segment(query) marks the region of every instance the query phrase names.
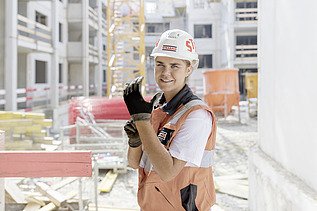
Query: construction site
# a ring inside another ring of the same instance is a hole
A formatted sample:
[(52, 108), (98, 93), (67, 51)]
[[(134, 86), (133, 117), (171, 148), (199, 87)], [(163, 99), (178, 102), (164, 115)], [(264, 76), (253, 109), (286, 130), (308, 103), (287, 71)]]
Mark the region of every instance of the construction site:
[(155, 62), (151, 54), (162, 33), (170, 29), (181, 29), (193, 36), (199, 60), (198, 68), (188, 77), (187, 84), (191, 90), (209, 106), (216, 115), (217, 129), (213, 169), (216, 199), (211, 211), (256, 211), (297, 210), (312, 211), (317, 210), (317, 138), (316, 125), (317, 113), (315, 107), (317, 92), (314, 83), (317, 76), (316, 71), (317, 28), (314, 22), (317, 2), (307, 0), (301, 1), (245, 0), (0, 0), (0, 211), (71, 210), (127, 211), (140, 210), (138, 203), (138, 171), (128, 165), (128, 137), (123, 126), (131, 118), (123, 97), (123, 91), (127, 83), (140, 76), (144, 77), (141, 88), (144, 99), (149, 101), (160, 89), (156, 83), (154, 69)]

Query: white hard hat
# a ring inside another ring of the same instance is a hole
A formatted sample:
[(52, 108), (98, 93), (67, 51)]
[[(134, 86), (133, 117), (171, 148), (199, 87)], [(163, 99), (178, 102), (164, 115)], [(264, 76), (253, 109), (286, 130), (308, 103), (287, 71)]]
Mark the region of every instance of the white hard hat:
[(168, 30), (164, 32), (161, 36), (159, 41), (156, 44), (151, 54), (152, 57), (163, 56), (168, 57), (190, 61), (193, 68), (193, 70), (197, 69), (199, 61), (197, 51), (196, 53), (196, 48), (193, 37), (185, 31), (177, 29), (171, 29), (173, 30)]

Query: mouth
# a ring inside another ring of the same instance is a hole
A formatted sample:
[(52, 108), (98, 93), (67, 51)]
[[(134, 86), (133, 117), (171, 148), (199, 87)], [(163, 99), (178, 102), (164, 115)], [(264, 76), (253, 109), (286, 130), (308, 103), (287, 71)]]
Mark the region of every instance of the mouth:
[(174, 81), (172, 80), (164, 79), (160, 79), (161, 82), (166, 83), (172, 83)]

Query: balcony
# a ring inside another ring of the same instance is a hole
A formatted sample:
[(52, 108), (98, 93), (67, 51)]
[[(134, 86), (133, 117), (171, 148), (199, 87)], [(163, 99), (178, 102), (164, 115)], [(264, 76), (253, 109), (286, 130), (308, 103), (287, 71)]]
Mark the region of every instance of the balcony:
[(88, 7), (89, 24), (91, 26), (97, 30), (98, 28), (98, 15), (96, 11), (96, 9), (95, 11), (92, 7)]
[(235, 10), (235, 27), (238, 28), (256, 28), (257, 26), (257, 13), (258, 9), (256, 8), (238, 8), (236, 9)]
[(247, 65), (248, 64), (257, 64), (257, 45), (237, 45), (236, 48), (236, 54), (235, 63), (236, 65), (243, 64)]
[(69, 61), (81, 61), (82, 59), (82, 43), (80, 42), (69, 42), (67, 43), (67, 47), (68, 57)]
[(102, 33), (105, 35), (107, 35), (107, 23), (106, 19), (102, 18)]
[(52, 35), (51, 28), (48, 27), (42, 24), (36, 22), (30, 19), (19, 14), (17, 16), (17, 30), (18, 46), (23, 47), (29, 49), (41, 51), (51, 53), (53, 52), (52, 45)]
[(100, 62), (99, 61), (98, 54), (98, 48), (94, 46), (89, 44), (89, 62), (96, 63)]

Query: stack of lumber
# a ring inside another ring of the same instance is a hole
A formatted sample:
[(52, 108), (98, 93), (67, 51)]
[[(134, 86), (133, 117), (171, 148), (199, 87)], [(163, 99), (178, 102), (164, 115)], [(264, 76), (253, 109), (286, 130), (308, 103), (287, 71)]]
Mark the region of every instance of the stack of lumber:
[(45, 119), (45, 115), (42, 113), (34, 113), (14, 112), (0, 111), (0, 130), (4, 130), (6, 135), (5, 150), (26, 150), (41, 149), (41, 145), (50, 145), (54, 144), (54, 139), (49, 136), (49, 128), (52, 127), (52, 119)]

